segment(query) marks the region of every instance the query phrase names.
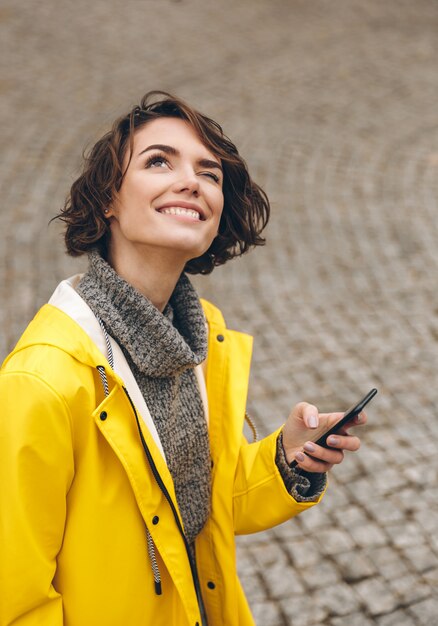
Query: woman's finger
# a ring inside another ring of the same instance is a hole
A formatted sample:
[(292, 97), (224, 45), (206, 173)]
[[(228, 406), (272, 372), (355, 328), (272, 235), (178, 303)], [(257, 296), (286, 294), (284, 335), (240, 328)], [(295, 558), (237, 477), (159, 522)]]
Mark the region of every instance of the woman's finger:
[(360, 447), (360, 440), (357, 436), (336, 434), (337, 435), (330, 435), (327, 440), (327, 443), (330, 447), (335, 448), (338, 450), (357, 451)]
[(331, 465), (341, 463), (343, 459), (343, 453), (342, 449), (332, 449), (323, 447), (315, 444), (314, 442), (309, 441), (304, 444), (303, 448), (304, 452), (311, 456), (315, 459), (322, 461)]
[(341, 463), (344, 455), (342, 450), (329, 449), (319, 446), (314, 443), (309, 441), (304, 444), (302, 451), (297, 451), (295, 455), (295, 459), (300, 467), (310, 472), (327, 472), (333, 465)]
[[(343, 418), (344, 414), (339, 412), (333, 413), (320, 413), (320, 421), (326, 424), (327, 429), (334, 426)], [(367, 415), (365, 411), (362, 411), (344, 426), (343, 429), (350, 428), (359, 425), (364, 425), (367, 421)]]
[(299, 450), (295, 455), (295, 459), (298, 467), (308, 472), (315, 473), (324, 473), (328, 471), (332, 468), (332, 465), (325, 462), (309, 456)]
[(301, 403), (297, 406), (300, 407), (301, 412), (303, 421), (307, 428), (314, 429), (318, 427), (319, 423), (319, 418), (318, 411), (317, 407), (311, 404), (307, 403)]

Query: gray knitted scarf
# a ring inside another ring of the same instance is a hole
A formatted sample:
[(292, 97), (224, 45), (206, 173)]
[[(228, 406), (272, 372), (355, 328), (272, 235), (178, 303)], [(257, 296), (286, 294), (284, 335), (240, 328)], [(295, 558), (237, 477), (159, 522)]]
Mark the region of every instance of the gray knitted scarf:
[(205, 319), (199, 299), (188, 278), (182, 274), (163, 314), (152, 303), (118, 275), (106, 261), (95, 251), (89, 255), (89, 267), (76, 289), (95, 314), (101, 318), (108, 332), (119, 344), (127, 360), (146, 402), (157, 429), (174, 483), (176, 495), (188, 541), (192, 543), (203, 527), (210, 511), (210, 459), (208, 433), (203, 406), (196, 377), (193, 368), (207, 357), (207, 336)]

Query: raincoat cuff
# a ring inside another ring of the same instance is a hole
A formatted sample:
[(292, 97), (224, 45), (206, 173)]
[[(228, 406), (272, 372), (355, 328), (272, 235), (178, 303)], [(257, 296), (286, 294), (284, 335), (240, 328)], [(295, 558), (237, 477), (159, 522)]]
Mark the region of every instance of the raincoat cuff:
[(283, 446), (282, 439), (283, 434), (281, 431), (277, 437), (275, 461), (285, 486), (289, 494), (298, 502), (315, 502), (319, 500), (327, 485), (327, 477), (326, 473), (311, 473), (296, 467), (291, 468), (287, 462)]

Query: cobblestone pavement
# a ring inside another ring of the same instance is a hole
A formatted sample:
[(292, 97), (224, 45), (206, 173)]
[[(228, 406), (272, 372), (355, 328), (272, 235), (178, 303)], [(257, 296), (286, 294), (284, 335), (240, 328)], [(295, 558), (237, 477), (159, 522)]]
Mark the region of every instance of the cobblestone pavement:
[(273, 206), (268, 245), (196, 282), (202, 293), (221, 306), (230, 325), (256, 335), (249, 406), (263, 434), (282, 423), (294, 402), (305, 398), (325, 410), (345, 408), (374, 385), (380, 392), (370, 409), (362, 450), (332, 472), (329, 492), (321, 506), (271, 531), (238, 540), (238, 559), (243, 582), (259, 626), (433, 626), (438, 624), (438, 384), (437, 200), (438, 196), (438, 3), (431, 1), (325, 0), (239, 0), (214, 3), (198, 0), (151, 2), (147, 0), (40, 1), (33, 6), (5, 0), (0, 9), (0, 25), (3, 35), (1, 94), (3, 161), (1, 172), (2, 224), (0, 235), (2, 356), (10, 349), (38, 306), (44, 302), (59, 280), (84, 266), (64, 256), (57, 226), (47, 226), (76, 174), (82, 149), (148, 88), (172, 89), (221, 122), (249, 163), (257, 181), (268, 190)]

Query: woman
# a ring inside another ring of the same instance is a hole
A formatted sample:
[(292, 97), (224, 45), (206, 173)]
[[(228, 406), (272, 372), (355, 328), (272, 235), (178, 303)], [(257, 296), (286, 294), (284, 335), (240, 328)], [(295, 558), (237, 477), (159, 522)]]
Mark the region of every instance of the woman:
[(89, 270), (60, 284), (47, 305), (40, 310), (4, 364), (0, 381), (1, 425), (0, 624), (92, 626), (246, 625), (254, 624), (236, 575), (234, 534), (256, 532), (281, 523), (319, 501), (325, 488), (327, 469), (343, 460), (343, 450), (358, 450), (359, 439), (342, 432), (329, 450), (310, 444), (316, 433), (340, 419), (340, 413), (321, 414), (308, 403), (297, 404), (281, 429), (257, 443), (248, 444), (242, 437), (252, 338), (226, 328), (221, 313), (211, 303), (200, 302), (185, 273), (209, 273), (215, 267), (265, 241), (260, 235), (269, 218), (269, 203), (263, 191), (252, 180), (234, 145), (223, 134), (219, 125), (169, 94), (151, 91), (94, 146), (60, 216), (66, 224), (65, 242), (70, 255), (89, 254)]

